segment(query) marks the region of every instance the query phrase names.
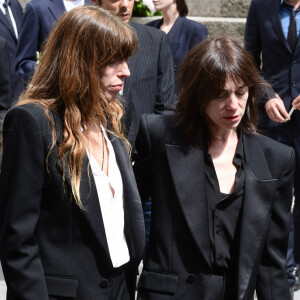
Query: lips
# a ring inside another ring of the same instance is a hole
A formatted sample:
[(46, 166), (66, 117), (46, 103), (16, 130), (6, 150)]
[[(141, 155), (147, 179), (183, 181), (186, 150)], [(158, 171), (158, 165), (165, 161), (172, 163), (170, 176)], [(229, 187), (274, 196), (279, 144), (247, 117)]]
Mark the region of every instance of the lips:
[(233, 122), (239, 120), (239, 115), (234, 115), (236, 116), (228, 116), (224, 117), (225, 120)]
[(123, 83), (118, 84), (112, 85), (112, 87), (113, 89), (118, 91), (122, 90), (123, 86)]

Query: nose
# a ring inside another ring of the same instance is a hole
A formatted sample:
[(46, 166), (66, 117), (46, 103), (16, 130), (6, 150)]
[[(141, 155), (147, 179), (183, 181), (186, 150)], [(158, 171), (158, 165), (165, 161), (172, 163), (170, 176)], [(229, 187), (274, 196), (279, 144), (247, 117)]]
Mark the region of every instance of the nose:
[(122, 0), (120, 4), (122, 12), (126, 12), (127, 8), (129, 4), (128, 5), (129, 0)]
[(238, 108), (239, 100), (237, 96), (233, 93), (231, 93), (228, 98), (227, 103), (226, 101), (226, 106), (227, 110), (237, 110)]
[(120, 77), (129, 77), (130, 75), (130, 71), (126, 62), (127, 61), (122, 61), (119, 66), (118, 75)]

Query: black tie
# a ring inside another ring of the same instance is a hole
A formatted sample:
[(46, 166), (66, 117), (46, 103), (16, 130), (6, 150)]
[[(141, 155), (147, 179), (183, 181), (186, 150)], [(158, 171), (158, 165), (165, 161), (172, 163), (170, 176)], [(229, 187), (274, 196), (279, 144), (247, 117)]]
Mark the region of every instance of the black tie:
[(5, 0), (3, 6), (5, 9), (5, 13), (6, 17), (8, 20), (11, 26), (13, 27), (13, 25), (10, 15), (8, 8), (8, 7), (10, 4), (9, 0)]
[(288, 30), (288, 35), (287, 40), (289, 44), (292, 51), (294, 52), (295, 49), (297, 44), (298, 39), (297, 34), (297, 28), (295, 16), (300, 11), (300, 7), (295, 10), (293, 10), (293, 8), (285, 3), (286, 8), (288, 8), (291, 14), (290, 22)]

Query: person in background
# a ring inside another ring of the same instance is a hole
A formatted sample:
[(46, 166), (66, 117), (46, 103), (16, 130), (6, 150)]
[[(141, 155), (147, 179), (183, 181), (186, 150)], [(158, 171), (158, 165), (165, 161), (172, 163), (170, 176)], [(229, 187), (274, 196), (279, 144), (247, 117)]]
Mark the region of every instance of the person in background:
[(137, 45), (136, 35), (129, 26), (103, 9), (91, 6), (86, 6), (73, 9), (62, 17), (50, 35), (33, 78), (17, 105), (7, 112), (4, 122), (4, 146), (0, 180), (0, 257), (7, 288), (7, 300), (20, 299), (57, 300), (61, 299), (88, 300), (110, 299), (119, 300), (134, 300), (137, 269), (144, 251), (145, 234), (142, 208), (128, 152), (130, 146), (123, 133), (121, 124), (122, 108), (117, 98), (125, 77), (130, 74), (126, 61), (134, 52)]
[[(208, 31), (206, 27), (202, 24), (187, 19), (186, 17), (188, 13), (188, 8), (185, 0), (152, 0), (156, 10), (161, 10), (163, 15), (162, 19), (155, 20), (146, 24), (159, 29), (166, 33), (172, 53), (173, 60), (174, 66), (174, 76), (176, 81), (177, 70), (183, 57), (193, 46), (207, 38)], [(177, 88), (176, 91), (177, 94)]]
[(259, 129), (264, 134), (276, 140), (294, 148), (296, 155), (296, 166), (294, 180), (294, 195), (293, 222), (291, 219), (290, 242), (288, 253), (288, 257), (287, 274), (289, 278), (291, 286), (296, 282), (294, 288), (298, 289), (300, 286), (297, 268), (295, 264), (300, 264), (300, 150), (300, 95), (300, 45), (299, 41), (300, 19), (300, 0), (252, 0), (249, 9), (245, 31), (245, 47), (253, 55), (258, 70), (260, 70), (265, 80), (270, 83), (272, 88), (269, 91), (261, 100)]
[(156, 300), (160, 299), (181, 300), (209, 300), (213, 299), (236, 300), (253, 300), (255, 289), (259, 300), (290, 300), (291, 296), (285, 270), (289, 230), (290, 207), (292, 200), (292, 188), (295, 154), (293, 149), (257, 133), (256, 122), (258, 118), (256, 101), (257, 93), (265, 85), (258, 74), (252, 57), (241, 45), (230, 37), (210, 37), (198, 44), (185, 56), (179, 70), (179, 94), (174, 116), (160, 116), (146, 115), (142, 117), (136, 147), (138, 152), (135, 167), (136, 178), (142, 199), (152, 197), (152, 219), (149, 245), (138, 287), (138, 300)]
[(32, 77), (37, 65), (37, 52), (41, 51), (43, 42), (45, 41), (54, 26), (64, 13), (74, 8), (87, 4), (91, 4), (90, 0), (33, 0), (28, 2), (26, 6), (23, 20), (19, 36), (18, 46), (16, 56), (16, 67), (19, 75), (27, 85)]
[(16, 63), (16, 59), (17, 45), (19, 37), (23, 15), (23, 11), (21, 6), (17, 0), (0, 0), (0, 37), (6, 40), (8, 49), (10, 65), (10, 74), (12, 81), (12, 96), (7, 98), (3, 101), (1, 101), (1, 111), (3, 112), (10, 108), (15, 101), (17, 100), (24, 88), (24, 85), (22, 80), (15, 69)]
[[(0, 129), (2, 132), (2, 127), (3, 121), (5, 114), (9, 108), (9, 104), (12, 103), (13, 95), (13, 85), (12, 81), (11, 74), (10, 62), (9, 53), (6, 40), (0, 37), (0, 54), (1, 52), (0, 59)], [(1, 158), (0, 159), (0, 165), (1, 163)], [(0, 140), (1, 142), (1, 137)], [(1, 157), (1, 153), (0, 156)]]
[(138, 130), (140, 119), (143, 114), (172, 114), (171, 106), (174, 102), (174, 86), (173, 63), (170, 48), (165, 34), (158, 30), (147, 26), (130, 21), (134, 4), (134, 0), (92, 0), (93, 3), (102, 7), (110, 11), (129, 24), (133, 28), (137, 35), (138, 41), (138, 49), (135, 55), (129, 59), (128, 64), (131, 73), (130, 77), (125, 79), (124, 88), (122, 92), (125, 104), (126, 123), (129, 141), (132, 146), (132, 156), (134, 161), (135, 149), (135, 141)]

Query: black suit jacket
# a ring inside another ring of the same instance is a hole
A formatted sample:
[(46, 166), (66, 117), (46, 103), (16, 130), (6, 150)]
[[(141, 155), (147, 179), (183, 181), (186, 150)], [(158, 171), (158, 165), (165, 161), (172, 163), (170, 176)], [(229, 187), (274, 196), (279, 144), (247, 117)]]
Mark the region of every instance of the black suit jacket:
[[(65, 185), (62, 180), (62, 161), (57, 159), (58, 145), (62, 138), (60, 133), (48, 160), (48, 170), (45, 162), (52, 143), (49, 122), (40, 108), (31, 104), (15, 107), (7, 113), (4, 123), (4, 147), (0, 181), (0, 241), (1, 262), (7, 286), (8, 300), (35, 299), (41, 300), (56, 299), (97, 300), (105, 298), (114, 286), (117, 277), (113, 268), (109, 253), (97, 192), (87, 157), (83, 162), (80, 194), (85, 210), (81, 212), (75, 204), (70, 192), (70, 175), (66, 172)], [(130, 261), (127, 268), (127, 280), (131, 281), (131, 299), (134, 299), (136, 270), (143, 253), (144, 243), (144, 230), (143, 215), (139, 196), (129, 158), (124, 146), (119, 139), (110, 135), (123, 181), (124, 194), (125, 233), (130, 255)], [(62, 120), (53, 114), (55, 126), (62, 133)], [(121, 295), (115, 299), (123, 300)]]
[[(200, 294), (199, 286), (205, 284), (199, 273), (211, 274), (211, 264), (209, 255), (210, 247), (208, 232), (208, 212), (205, 189), (204, 153), (200, 148), (189, 146), (180, 132), (172, 116), (143, 116), (137, 141), (138, 158), (136, 162), (135, 169), (140, 192), (143, 197), (152, 197), (151, 231), (148, 251), (139, 284), (138, 300), (164, 300), (168, 299), (185, 300), (212, 299)], [(289, 287), (285, 273), (286, 256), (289, 227), (289, 220), (292, 197), (292, 179), (295, 160), (293, 149), (260, 135), (254, 136), (244, 135), (245, 180), (243, 206), (241, 213), (240, 234), (237, 238), (237, 256), (233, 257), (234, 265), (228, 276), (228, 285), (225, 300), (251, 300), (256, 288), (259, 300), (290, 300)]]
[[(57, 22), (66, 11), (63, 0), (33, 0), (28, 2), (26, 6), (21, 30), (19, 35), (19, 39), (16, 59), (17, 63), (17, 69), (20, 76), (27, 83), (31, 78), (36, 68), (36, 52), (42, 50), (42, 45), (49, 35), (51, 31)], [(85, 0), (85, 4), (91, 4), (91, 0)]]
[[(18, 97), (22, 91), (24, 87), (23, 82), (17, 73), (15, 69), (16, 63), (16, 58), (17, 44), (18, 40), (16, 36), (13, 28), (6, 17), (0, 9), (0, 37), (4, 38), (7, 42), (8, 50), (9, 50), (10, 64), (11, 69), (10, 70), (13, 82), (13, 99), (7, 99), (6, 103), (1, 103), (2, 107), (4, 104), (6, 110), (10, 108), (13, 100), (17, 100)], [(15, 20), (18, 32), (19, 34), (20, 32), (22, 19), (23, 15), (23, 11), (18, 1), (16, 0), (10, 0), (11, 5), (10, 7)]]
[(8, 49), (6, 41), (0, 37), (0, 54), (1, 52), (0, 59), (0, 125), (2, 129), (2, 123), (4, 115), (6, 111), (9, 107), (8, 106), (11, 102), (12, 104), (13, 94), (13, 88), (11, 75), (10, 68), (10, 62)]
[[(280, 0), (252, 0), (247, 19), (245, 34), (245, 44), (246, 48), (253, 56), (257, 65), (258, 69), (261, 69), (264, 77), (272, 86), (274, 90), (283, 99), (286, 110), (289, 111), (291, 107), (291, 103), (300, 93), (300, 44), (298, 41), (294, 54), (291, 50), (282, 30), (280, 15)], [(265, 128), (273, 128), (281, 125), (272, 121), (268, 117), (264, 110), (263, 113), (261, 126)], [(295, 119), (298, 128), (300, 128), (300, 111), (295, 111), (292, 116), (292, 119)], [(272, 93), (269, 98), (274, 97)]]
[(129, 59), (128, 64), (131, 73), (130, 77), (125, 78), (124, 97), (126, 101), (127, 115), (129, 114), (130, 122), (130, 126), (128, 130), (128, 138), (133, 147), (135, 140), (137, 134), (140, 120), (142, 114), (167, 114), (172, 113), (171, 108), (171, 104), (175, 101), (174, 96), (174, 81), (172, 56), (166, 35), (159, 30), (138, 23), (130, 22), (130, 24), (136, 32), (139, 43), (137, 53)]

